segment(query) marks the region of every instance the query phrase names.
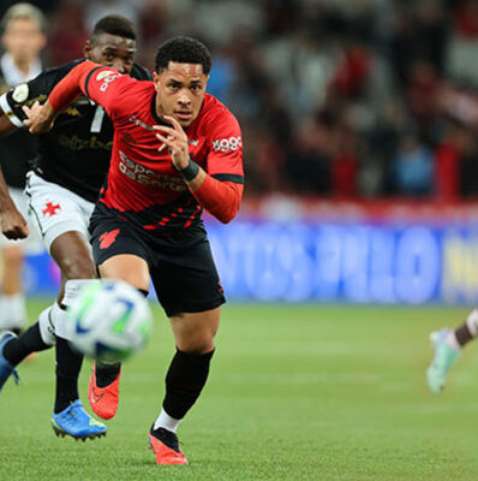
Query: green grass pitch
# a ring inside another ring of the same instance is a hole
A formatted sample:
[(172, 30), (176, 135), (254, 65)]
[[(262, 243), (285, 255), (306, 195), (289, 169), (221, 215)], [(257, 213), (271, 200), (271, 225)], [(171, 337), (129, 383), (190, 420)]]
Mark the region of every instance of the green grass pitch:
[[(160, 409), (164, 374), (173, 351), (173, 344), (166, 320), (158, 309), (155, 334), (149, 347), (124, 367), (121, 402), (117, 417), (110, 423), (107, 438), (83, 443), (55, 437), (49, 423), (53, 394), (54, 363), (51, 352), (39, 354), (36, 359), (21, 366), (22, 383), (18, 387), (9, 381), (0, 396), (0, 481), (133, 481), (174, 480), (207, 481), (446, 481), (471, 481), (478, 478), (478, 347), (471, 346), (455, 366), (447, 390), (440, 396), (431, 396), (424, 386), (424, 371), (431, 355), (428, 336), (430, 330), (460, 321), (466, 313), (464, 309), (356, 307), (227, 305), (225, 309), (210, 381), (200, 400), (180, 429), (182, 445), (191, 462), (189, 466), (158, 468), (147, 446), (146, 432)], [(32, 319), (46, 302), (31, 301), (29, 306)], [(81, 380), (81, 395), (86, 401), (87, 361)]]

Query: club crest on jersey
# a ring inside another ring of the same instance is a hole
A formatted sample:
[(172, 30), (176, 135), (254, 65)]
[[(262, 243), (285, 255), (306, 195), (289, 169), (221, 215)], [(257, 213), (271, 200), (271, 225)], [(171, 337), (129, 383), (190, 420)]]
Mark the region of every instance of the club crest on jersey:
[(17, 86), (14, 90), (12, 96), (13, 100), (18, 103), (22, 103), (26, 101), (29, 95), (29, 89), (28, 85), (25, 83)]
[(102, 80), (110, 75), (117, 73), (111, 70), (106, 70), (104, 71), (99, 72), (96, 78), (97, 81), (101, 81)]
[(110, 247), (116, 240), (117, 237), (120, 232), (120, 230), (121, 229), (117, 228), (110, 231), (104, 233), (100, 236), (99, 241), (100, 241), (99, 245), (100, 249), (106, 249)]
[(102, 93), (106, 92), (106, 91), (111, 83), (122, 75), (117, 72), (113, 71), (102, 71), (97, 75), (96, 80), (100, 82), (102, 81), (102, 83), (99, 88), (99, 89)]

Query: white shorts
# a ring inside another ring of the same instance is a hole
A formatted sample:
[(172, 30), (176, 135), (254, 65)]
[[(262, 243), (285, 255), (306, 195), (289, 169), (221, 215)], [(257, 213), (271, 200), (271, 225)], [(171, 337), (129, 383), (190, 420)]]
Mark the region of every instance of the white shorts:
[(9, 189), (9, 193), (15, 205), (19, 211), (27, 221), (30, 233), (27, 238), (18, 240), (11, 240), (0, 234), (0, 249), (1, 249), (16, 245), (21, 246), (27, 254), (39, 254), (45, 250), (42, 241), (41, 236), (36, 223), (32, 222), (29, 216), (28, 198), (22, 189), (10, 187)]
[(29, 211), (31, 219), (37, 224), (43, 238), (43, 241), (49, 253), (53, 241), (61, 235), (70, 231), (76, 231), (81, 233), (87, 242), (89, 238), (88, 228), (89, 220), (94, 208), (95, 204), (84, 199), (80, 196), (57, 184), (46, 181), (41, 177), (32, 171), (27, 174), (27, 183), (25, 191), (29, 201)]

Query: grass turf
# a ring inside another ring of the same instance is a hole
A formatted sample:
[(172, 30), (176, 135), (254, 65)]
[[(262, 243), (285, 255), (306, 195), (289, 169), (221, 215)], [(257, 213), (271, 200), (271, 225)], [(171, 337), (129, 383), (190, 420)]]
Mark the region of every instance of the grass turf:
[[(424, 384), (424, 371), (431, 355), (427, 336), (430, 331), (447, 323), (454, 325), (464, 317), (465, 310), (436, 308), (409, 308), (229, 305), (225, 309), (210, 381), (202, 397), (180, 429), (180, 438), (191, 465), (179, 467), (157, 467), (147, 446), (146, 433), (159, 410), (163, 393), (163, 377), (173, 350), (166, 319), (157, 311), (157, 327), (149, 348), (127, 364), (123, 374), (121, 403), (117, 418), (109, 423), (108, 437), (84, 443), (55, 437), (48, 423), (53, 397), (53, 352), (41, 354), (21, 367), (22, 384), (18, 387), (9, 381), (0, 396), (0, 481), (150, 481), (154, 480), (235, 481), (402, 481), (469, 481), (478, 478), (476, 428), (478, 416), (476, 371), (478, 355), (473, 347), (466, 351), (455, 367), (447, 390), (440, 396), (429, 395)], [(81, 381), (81, 395), (86, 400), (86, 383), (89, 368), (85, 366)], [(33, 300), (29, 306), (32, 319), (45, 303)]]

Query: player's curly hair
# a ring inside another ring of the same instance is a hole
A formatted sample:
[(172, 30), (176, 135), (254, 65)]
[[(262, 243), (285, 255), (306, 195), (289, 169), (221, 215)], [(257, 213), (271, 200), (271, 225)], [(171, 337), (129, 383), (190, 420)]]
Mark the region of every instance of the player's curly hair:
[(109, 15), (101, 18), (95, 25), (92, 34), (92, 40), (97, 36), (105, 33), (118, 36), (127, 38), (132, 40), (136, 40), (136, 34), (134, 26), (132, 22), (128, 19), (122, 16), (116, 15)]
[(211, 69), (211, 55), (209, 50), (203, 43), (196, 39), (185, 36), (178, 36), (170, 39), (163, 43), (158, 49), (155, 60), (155, 69), (158, 73), (162, 70), (167, 68), (170, 62), (197, 64), (201, 64), (203, 68), (203, 72), (207, 75)]

